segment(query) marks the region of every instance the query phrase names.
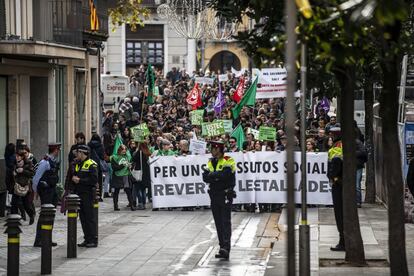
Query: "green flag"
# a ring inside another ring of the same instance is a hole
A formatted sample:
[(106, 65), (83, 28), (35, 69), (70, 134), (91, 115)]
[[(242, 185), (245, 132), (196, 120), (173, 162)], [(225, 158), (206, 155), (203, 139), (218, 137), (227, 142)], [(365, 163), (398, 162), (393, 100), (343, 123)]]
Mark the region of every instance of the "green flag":
[(146, 80), (148, 87), (147, 104), (152, 104), (154, 103), (154, 99), (155, 81), (155, 75), (151, 64), (149, 64), (146, 73)]
[(256, 94), (258, 78), (257, 76), (255, 80), (246, 92), (243, 97), (237, 105), (232, 109), (233, 117), (235, 119), (237, 119), (239, 116), (241, 111), (244, 106), (254, 106), (256, 99)]
[[(118, 133), (116, 136), (115, 142), (114, 143), (114, 147), (112, 155), (115, 156), (116, 156), (119, 148), (123, 143), (123, 141), (121, 135)], [(127, 148), (126, 154), (130, 160), (131, 156), (130, 152)]]
[(242, 127), (240, 123), (233, 131), (231, 135), (231, 137), (235, 138), (237, 140), (237, 144), (240, 151), (241, 150), (243, 149), (243, 144), (245, 141), (245, 135)]

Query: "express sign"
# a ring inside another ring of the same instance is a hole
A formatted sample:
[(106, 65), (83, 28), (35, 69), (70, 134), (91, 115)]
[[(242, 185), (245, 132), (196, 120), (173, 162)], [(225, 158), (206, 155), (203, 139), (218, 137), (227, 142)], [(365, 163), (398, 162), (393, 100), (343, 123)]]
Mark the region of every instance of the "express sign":
[(105, 97), (126, 97), (129, 92), (129, 81), (128, 77), (124, 76), (102, 76), (102, 83), (101, 87), (103, 94), (104, 92)]

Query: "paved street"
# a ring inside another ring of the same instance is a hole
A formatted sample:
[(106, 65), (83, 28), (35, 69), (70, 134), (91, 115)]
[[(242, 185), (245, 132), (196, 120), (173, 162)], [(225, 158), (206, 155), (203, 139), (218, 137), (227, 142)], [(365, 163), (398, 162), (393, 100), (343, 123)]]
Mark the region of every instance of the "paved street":
[[(267, 214), (233, 213), (233, 245), (230, 262), (219, 261), (213, 258), (218, 249), (214, 224), (210, 210), (198, 210), (193, 212), (173, 211), (162, 211), (154, 212), (150, 210), (132, 212), (125, 208), (118, 212), (113, 212), (111, 200), (107, 199), (100, 206), (100, 243), (98, 248), (90, 249), (78, 249), (78, 258), (71, 260), (66, 259), (66, 217), (58, 213), (53, 233), (54, 239), (59, 245), (53, 252), (53, 275), (238, 275), (264, 275), (268, 254), (271, 249), (271, 244), (279, 234), (276, 224), (279, 214)], [(25, 221), (22, 228), (23, 232), (21, 239), (21, 275), (40, 275), (40, 249), (32, 247), (35, 226), (28, 226)], [(5, 274), (7, 250), (5, 239), (1, 239), (0, 254), (0, 275)], [(79, 241), (83, 238), (79, 230)], [(126, 206), (126, 202), (122, 202), (121, 207)]]

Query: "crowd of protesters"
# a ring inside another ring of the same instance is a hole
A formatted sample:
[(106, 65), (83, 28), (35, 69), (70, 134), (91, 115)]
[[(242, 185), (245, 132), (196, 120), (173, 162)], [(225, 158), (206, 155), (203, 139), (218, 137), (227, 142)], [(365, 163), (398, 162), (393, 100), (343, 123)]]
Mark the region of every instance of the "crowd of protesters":
[[(130, 78), (130, 94), (119, 102), (116, 110), (106, 110), (103, 116), (102, 131), (101, 136), (95, 133), (88, 144), (83, 133), (75, 134), (76, 144), (72, 146), (68, 157), (69, 165), (74, 162), (77, 146), (87, 144), (90, 149), (90, 156), (99, 166), (97, 189), (102, 199), (112, 197), (115, 212), (120, 210), (118, 200), (121, 189), (125, 190), (129, 203), (127, 207), (132, 210), (148, 208), (147, 201), (151, 202), (151, 190), (150, 171), (148, 161), (151, 156), (191, 155), (189, 148), (190, 140), (195, 138), (207, 141), (220, 138), (225, 144), (227, 152), (270, 151), (285, 151), (287, 140), (285, 134), (285, 103), (283, 98), (257, 99), (254, 107), (244, 107), (237, 118), (233, 118), (232, 109), (236, 104), (233, 98), (240, 80), (244, 79), (244, 91), (251, 85), (252, 78), (248, 70), (241, 74), (227, 73), (227, 80), (220, 83), (225, 103), (218, 114), (214, 107), (219, 91), (218, 72), (193, 73), (190, 77), (185, 71), (174, 68), (164, 76), (163, 72), (155, 69), (155, 88), (154, 103), (148, 104), (146, 69), (141, 65)], [(6, 149), (5, 156), (7, 171), (6, 187), (0, 186), (0, 216), (4, 216), (6, 202), (5, 191), (13, 195), (11, 203), (13, 213), (29, 214), (31, 224), (34, 220), (33, 192), (29, 184), (33, 175), (33, 167), (37, 163), (26, 144), (17, 145), (9, 144)], [(217, 119), (233, 120), (233, 128), (241, 124), (246, 138), (242, 146), (238, 143), (237, 138), (227, 134), (217, 137), (203, 137), (201, 126), (191, 124), (190, 112), (194, 109), (187, 101), (187, 97), (195, 84), (195, 77), (205, 77), (216, 78), (213, 85), (200, 84), (202, 105), (197, 108), (204, 111), (203, 122), (212, 122)], [(330, 111), (329, 102), (324, 99), (316, 103), (313, 110), (307, 110), (306, 143), (306, 152), (327, 152), (333, 142), (328, 129), (338, 125), (335, 114)], [(361, 202), (360, 183), (366, 155), (363, 143), (363, 135), (358, 131), (358, 163), (357, 184), (358, 203)], [(261, 126), (274, 127), (277, 131), (275, 141), (262, 141), (250, 130), (258, 130)], [(131, 128), (146, 122), (150, 133), (144, 142), (137, 143), (132, 136)], [(260, 206), (236, 206), (235, 210), (251, 210), (270, 211), (276, 209), (278, 205), (260, 204)], [(295, 125), (296, 149), (300, 151), (300, 122), (298, 119)], [(17, 195), (16, 185), (26, 186), (27, 182), (29, 189), (24, 196)], [(117, 136), (122, 137), (122, 146), (116, 145)], [(70, 190), (70, 182), (67, 178), (66, 191)], [(133, 175), (133, 171), (141, 171), (139, 176)], [(192, 210), (195, 208), (187, 207), (182, 210)]]

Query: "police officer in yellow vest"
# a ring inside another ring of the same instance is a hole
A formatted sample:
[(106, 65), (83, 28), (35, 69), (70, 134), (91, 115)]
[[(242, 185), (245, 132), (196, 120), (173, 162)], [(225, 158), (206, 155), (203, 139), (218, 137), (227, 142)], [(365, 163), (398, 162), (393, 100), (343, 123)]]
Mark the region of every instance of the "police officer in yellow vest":
[(344, 235), (343, 220), (343, 204), (342, 181), (342, 177), (343, 155), (342, 150), (341, 131), (340, 127), (336, 126), (331, 128), (330, 129), (330, 134), (333, 140), (333, 144), (328, 153), (328, 177), (332, 185), (332, 199), (333, 201), (335, 218), (340, 238), (338, 243), (335, 247), (331, 247), (331, 251), (344, 251), (345, 249)]
[(209, 184), (209, 193), (211, 201), (211, 207), (216, 227), (220, 248), (219, 253), (214, 257), (228, 260), (231, 246), (231, 211), (233, 199), (237, 196), (234, 191), (235, 183), (235, 176), (236, 166), (233, 158), (224, 155), (224, 143), (220, 141), (210, 142), (211, 148), (212, 158), (208, 161), (206, 169), (203, 174), (203, 181)]
[(98, 168), (96, 162), (89, 158), (90, 150), (88, 146), (84, 145), (78, 145), (77, 150), (77, 158), (80, 162), (75, 165), (75, 171), (72, 179), (75, 189), (75, 193), (79, 196), (81, 201), (79, 214), (85, 241), (77, 245), (80, 247), (85, 247), (90, 248), (97, 247), (96, 218), (94, 214), (94, 208), (93, 206), (96, 193), (96, 187), (98, 180)]

